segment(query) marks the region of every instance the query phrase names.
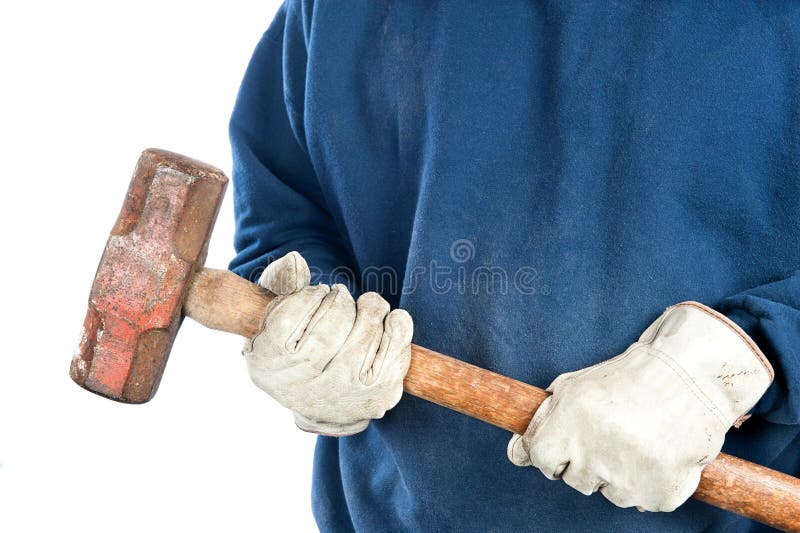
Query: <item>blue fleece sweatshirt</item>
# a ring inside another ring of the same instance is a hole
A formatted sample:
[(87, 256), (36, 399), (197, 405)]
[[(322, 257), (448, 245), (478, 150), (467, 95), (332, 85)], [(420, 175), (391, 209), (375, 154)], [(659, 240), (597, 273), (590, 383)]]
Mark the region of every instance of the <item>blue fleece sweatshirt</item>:
[[(374, 289), (414, 317), (416, 343), (543, 388), (559, 374), (595, 364), (624, 350), (668, 305), (692, 298), (726, 313), (752, 336), (774, 365), (777, 378), (744, 426), (727, 434), (725, 451), (796, 475), (800, 472), (800, 6), (792, 4), (681, 2), (393, 2), (371, 0), (358, 2), (286, 2), (261, 40), (246, 73), (231, 122), (237, 253), (230, 268), (253, 280), (269, 261), (295, 249), (306, 257), (321, 282), (347, 281), (355, 293)], [(535, 469), (514, 467), (506, 457), (507, 432), (406, 395), (396, 408), (356, 437), (319, 439), (314, 463), (313, 510), (322, 531), (755, 531), (761, 526), (692, 500), (673, 513), (646, 513), (616, 508), (599, 495), (585, 497), (560, 482), (548, 481)]]

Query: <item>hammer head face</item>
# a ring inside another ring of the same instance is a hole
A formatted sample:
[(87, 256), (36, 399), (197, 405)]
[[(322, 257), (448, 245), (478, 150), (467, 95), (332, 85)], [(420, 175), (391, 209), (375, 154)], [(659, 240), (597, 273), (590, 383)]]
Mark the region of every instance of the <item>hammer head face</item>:
[(152, 149), (144, 152), (138, 162), (120, 215), (112, 231), (100, 262), (90, 294), (88, 309), (78, 348), (72, 360), (70, 375), (75, 382), (93, 392), (121, 402), (140, 403), (148, 401), (156, 391), (182, 317), (181, 310), (183, 300), (194, 273), (204, 262), (209, 240), (228, 180), (221, 171), (197, 161), (165, 151)]

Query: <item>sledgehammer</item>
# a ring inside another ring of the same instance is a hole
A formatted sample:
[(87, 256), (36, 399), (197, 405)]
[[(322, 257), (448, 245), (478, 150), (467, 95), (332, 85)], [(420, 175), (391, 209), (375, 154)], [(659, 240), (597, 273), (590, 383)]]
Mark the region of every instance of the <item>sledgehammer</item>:
[[(145, 151), (139, 159), (118, 219), (111, 232), (89, 296), (88, 309), (78, 349), (69, 370), (74, 381), (90, 391), (121, 402), (142, 403), (152, 398), (159, 384), (173, 342), (184, 315), (208, 327), (249, 337), (257, 333), (271, 294), (252, 283), (227, 271), (203, 268), (208, 243), (227, 184), (226, 175), (211, 166), (165, 151), (152, 149)], [(549, 393), (544, 390), (414, 345), (410, 368), (404, 383), (405, 392), (513, 432), (523, 433), (536, 409)], [(694, 498), (786, 531), (800, 531), (800, 479), (722, 453), (705, 468)]]

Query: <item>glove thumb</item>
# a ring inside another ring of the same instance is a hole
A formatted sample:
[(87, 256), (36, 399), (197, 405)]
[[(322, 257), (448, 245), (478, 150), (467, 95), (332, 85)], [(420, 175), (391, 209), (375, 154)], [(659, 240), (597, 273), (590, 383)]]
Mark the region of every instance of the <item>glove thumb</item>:
[(525, 443), (523, 436), (515, 433), (510, 440), (507, 447), (507, 454), (510, 461), (517, 466), (531, 466), (531, 462)]
[(259, 278), (258, 284), (277, 295), (287, 295), (298, 291), (302, 289), (310, 283), (310, 270), (304, 258), (297, 251), (292, 251), (269, 264)]

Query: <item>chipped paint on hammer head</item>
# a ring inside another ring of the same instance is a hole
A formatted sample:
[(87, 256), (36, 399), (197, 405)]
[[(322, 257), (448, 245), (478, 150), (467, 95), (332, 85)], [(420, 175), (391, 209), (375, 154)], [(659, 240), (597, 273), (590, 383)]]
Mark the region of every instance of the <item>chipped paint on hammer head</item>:
[(223, 197), (227, 179), (221, 171), (188, 158), (160, 150), (146, 150), (139, 159), (117, 222), (112, 230), (91, 290), (87, 314), (78, 349), (71, 366), (71, 376), (81, 386), (93, 392), (122, 402), (137, 403), (148, 401), (156, 391), (170, 349), (180, 323), (183, 300), (194, 273), (204, 262), (209, 238)]

